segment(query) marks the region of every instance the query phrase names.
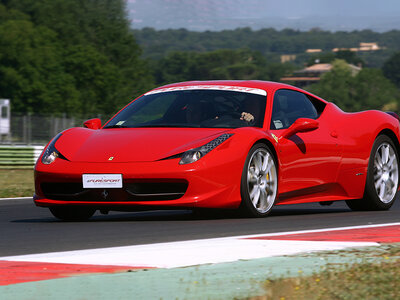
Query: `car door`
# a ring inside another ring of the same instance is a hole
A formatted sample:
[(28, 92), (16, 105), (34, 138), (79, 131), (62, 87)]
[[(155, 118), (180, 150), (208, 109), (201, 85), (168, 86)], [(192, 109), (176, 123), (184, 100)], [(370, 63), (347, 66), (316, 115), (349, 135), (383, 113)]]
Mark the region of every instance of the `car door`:
[[(324, 118), (324, 113), (325, 103), (311, 96), (298, 91), (286, 89), (280, 89), (275, 92), (273, 99), (273, 107), (271, 117), (271, 131), (277, 138), (277, 143), (276, 148), (280, 165), (279, 174), (279, 187), (280, 199), (291, 198), (301, 196), (327, 192), (331, 189), (337, 188), (336, 181), (337, 173), (341, 157), (341, 148), (333, 130), (333, 125)], [(318, 120), (318, 128), (307, 132), (300, 132), (284, 138), (284, 132), (299, 118), (306, 118)]]

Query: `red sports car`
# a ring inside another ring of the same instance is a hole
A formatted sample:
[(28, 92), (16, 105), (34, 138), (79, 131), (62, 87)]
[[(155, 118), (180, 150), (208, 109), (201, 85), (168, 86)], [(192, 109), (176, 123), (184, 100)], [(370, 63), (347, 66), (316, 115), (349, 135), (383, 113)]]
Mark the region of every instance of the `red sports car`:
[(373, 111), (345, 113), (335, 105), (296, 87), (278, 83), (258, 81), (208, 81), (177, 83), (154, 89), (131, 102), (103, 126), (98, 118), (85, 121), (85, 128), (71, 128), (60, 133), (47, 145), (35, 167), (35, 205), (49, 208), (54, 216), (63, 220), (82, 220), (90, 218), (97, 209), (106, 214), (109, 210), (129, 211), (166, 208), (210, 208), (239, 209), (248, 216), (265, 217), (274, 205), (313, 202), (329, 203), (338, 200), (344, 200), (352, 210), (387, 210), (392, 206), (399, 188), (399, 119), (396, 114)]

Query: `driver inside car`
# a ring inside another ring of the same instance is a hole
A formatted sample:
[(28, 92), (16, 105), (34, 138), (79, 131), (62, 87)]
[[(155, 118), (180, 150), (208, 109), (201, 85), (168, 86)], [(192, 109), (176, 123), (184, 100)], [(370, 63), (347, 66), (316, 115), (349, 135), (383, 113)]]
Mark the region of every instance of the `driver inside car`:
[(251, 99), (245, 99), (243, 105), (242, 111), (241, 113), (240, 120), (244, 121), (250, 124), (255, 124), (255, 123), (260, 111), (259, 103), (258, 102)]

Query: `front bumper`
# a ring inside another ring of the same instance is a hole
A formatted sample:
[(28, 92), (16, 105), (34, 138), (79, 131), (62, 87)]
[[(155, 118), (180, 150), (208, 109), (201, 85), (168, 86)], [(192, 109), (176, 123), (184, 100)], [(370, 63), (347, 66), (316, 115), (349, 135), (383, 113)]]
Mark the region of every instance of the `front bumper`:
[[(35, 167), (35, 192), (34, 201), (37, 206), (47, 207), (64, 205), (90, 206), (100, 209), (119, 210), (133, 210), (145, 208), (166, 208), (171, 207), (192, 208), (196, 207), (203, 208), (237, 208), (241, 202), (240, 191), (240, 184), (244, 158), (235, 159), (218, 159), (218, 155), (212, 159), (205, 157), (197, 162), (186, 165), (178, 165), (179, 159), (162, 160), (154, 162), (143, 162), (121, 163), (106, 162), (102, 163), (72, 162), (58, 158), (53, 164), (47, 165), (42, 164), (39, 160)], [(122, 174), (123, 180), (123, 188), (84, 189), (82, 185), (82, 174)]]

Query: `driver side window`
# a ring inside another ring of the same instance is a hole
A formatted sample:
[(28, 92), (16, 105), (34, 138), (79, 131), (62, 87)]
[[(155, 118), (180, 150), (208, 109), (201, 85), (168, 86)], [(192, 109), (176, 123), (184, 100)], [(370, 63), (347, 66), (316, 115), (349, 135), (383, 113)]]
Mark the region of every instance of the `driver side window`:
[(308, 97), (303, 93), (291, 90), (279, 90), (275, 92), (273, 103), (273, 106), (270, 129), (285, 129), (289, 127), (299, 118), (305, 118), (318, 119), (318, 113), (315, 107)]

